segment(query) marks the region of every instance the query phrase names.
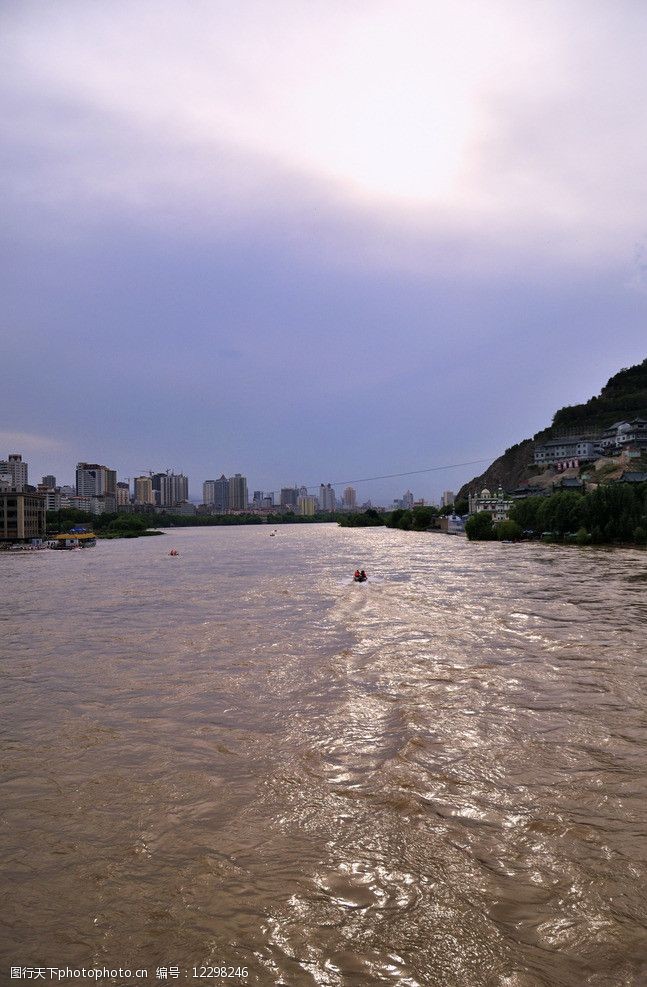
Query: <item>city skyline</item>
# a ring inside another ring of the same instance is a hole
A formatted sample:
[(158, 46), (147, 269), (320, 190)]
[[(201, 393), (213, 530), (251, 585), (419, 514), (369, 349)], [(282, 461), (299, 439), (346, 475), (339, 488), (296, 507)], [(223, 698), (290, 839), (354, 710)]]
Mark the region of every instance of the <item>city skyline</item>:
[[(231, 504), (231, 481), (243, 480), (247, 496), (242, 499), (250, 505), (255, 505), (259, 499), (271, 498), (273, 506), (296, 506), (300, 495), (323, 501), (328, 510), (326, 491), (334, 488), (336, 506), (351, 509), (362, 507), (357, 490), (346, 481), (341, 481), (307, 485), (301, 484), (273, 489), (255, 490), (253, 498), (249, 494), (249, 478), (237, 472), (228, 478), (223, 473), (219, 479), (205, 479), (201, 484), (202, 498), (189, 491), (190, 478), (182, 471), (150, 471), (141, 475), (127, 476), (104, 464), (78, 462), (75, 471), (75, 479), (72, 483), (54, 474), (40, 473), (41, 481), (35, 479), (39, 473), (20, 453), (10, 453), (7, 460), (17, 460), (22, 482), (34, 488), (39, 486), (74, 489), (79, 496), (116, 494), (119, 487), (128, 489), (130, 499), (142, 504), (156, 504), (155, 491), (162, 492), (165, 479), (182, 491), (177, 497), (158, 496), (160, 506), (166, 506), (173, 501), (187, 500), (192, 503), (227, 507), (233, 510), (241, 508), (241, 503)], [(420, 496), (419, 500), (442, 505), (442, 498)], [(224, 482), (227, 492), (223, 502), (216, 489)], [(284, 503), (285, 492), (295, 495)], [(389, 506), (401, 499), (394, 495)], [(414, 497), (407, 488), (404, 497)], [(402, 479), (411, 475), (404, 472)], [(28, 476), (29, 468), (33, 473)], [(323, 493), (323, 498), (316, 496)], [(368, 496), (366, 502), (372, 501)]]
[[(616, 370), (642, 360), (647, 316), (647, 234), (643, 220), (647, 7), (628, 2), (474, 3), (332, 3), (309, 8), (289, 0), (273, 6), (247, 0), (233, 7), (196, 0), (189, 14), (175, 3), (116, 3), (108, 10), (76, 1), (46, 7), (29, 0), (2, 8), (0, 105), (5, 119), (2, 297), (4, 410), (0, 448), (20, 451), (42, 471), (63, 474), (84, 457), (117, 464), (129, 476), (154, 463), (183, 470), (196, 481), (239, 470), (264, 490), (287, 481), (347, 483), (360, 478), (494, 458), (510, 445), (548, 425), (555, 408), (590, 398)], [(420, 495), (429, 499), (470, 479), (478, 466), (420, 477)], [(384, 503), (402, 492), (389, 481), (374, 481), (365, 496)]]

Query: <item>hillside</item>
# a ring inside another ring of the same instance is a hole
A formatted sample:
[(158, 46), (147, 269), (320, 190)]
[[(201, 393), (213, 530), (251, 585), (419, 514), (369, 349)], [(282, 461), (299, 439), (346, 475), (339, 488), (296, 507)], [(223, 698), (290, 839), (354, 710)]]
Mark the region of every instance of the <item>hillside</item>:
[(618, 420), (647, 417), (647, 358), (640, 364), (621, 370), (609, 379), (598, 395), (581, 404), (565, 406), (556, 412), (550, 426), (538, 433), (531, 439), (526, 439), (508, 449), (479, 476), (475, 477), (463, 486), (458, 493), (457, 500), (466, 497), (469, 491), (476, 491), (486, 487), (493, 490), (500, 486), (509, 491), (530, 480), (537, 470), (532, 466), (535, 443), (562, 435), (591, 432), (599, 433)]

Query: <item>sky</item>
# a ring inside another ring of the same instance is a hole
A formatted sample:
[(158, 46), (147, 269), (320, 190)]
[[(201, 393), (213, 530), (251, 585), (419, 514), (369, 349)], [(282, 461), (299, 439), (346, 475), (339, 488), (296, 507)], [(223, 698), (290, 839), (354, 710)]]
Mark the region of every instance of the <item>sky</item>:
[(203, 480), (241, 472), (252, 490), (346, 481), (464, 463), (473, 465), (356, 484), (359, 499), (387, 504), (408, 489), (429, 500), (458, 487), (511, 445), (548, 425), (556, 408), (588, 399), (618, 370), (647, 357), (647, 6), (639, 0), (343, 0), (190, 0), (68, 0), (59, 4), (10, 0), (0, 10), (1, 244), (0, 458), (17, 451), (30, 463), (30, 481), (52, 472), (60, 483), (73, 482), (76, 461), (98, 462), (117, 469), (120, 479), (169, 468), (189, 475), (191, 499), (200, 499)]

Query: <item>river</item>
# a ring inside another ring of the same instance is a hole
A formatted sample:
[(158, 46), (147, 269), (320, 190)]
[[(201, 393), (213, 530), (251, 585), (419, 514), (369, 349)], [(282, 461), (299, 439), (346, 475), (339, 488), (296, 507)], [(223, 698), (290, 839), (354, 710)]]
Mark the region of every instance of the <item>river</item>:
[[(107, 977), (102, 983), (223, 983), (437, 987), (632, 987), (647, 984), (647, 553), (639, 551), (467, 542), (459, 537), (320, 525), (291, 525), (272, 531), (267, 526), (173, 530), (160, 537), (107, 541), (79, 552), (0, 553), (2, 656), (0, 851), (3, 869), (1, 975), (9, 983), (9, 967), (146, 968), (149, 977)], [(368, 584), (352, 584), (355, 567), (367, 568)], [(209, 974), (225, 965), (235, 972), (227, 980)]]

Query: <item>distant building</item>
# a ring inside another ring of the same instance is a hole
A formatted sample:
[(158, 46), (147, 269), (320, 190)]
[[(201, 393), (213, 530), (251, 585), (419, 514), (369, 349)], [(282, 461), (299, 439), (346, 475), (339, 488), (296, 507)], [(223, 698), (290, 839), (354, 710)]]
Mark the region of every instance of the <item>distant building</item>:
[(111, 514), (117, 512), (117, 500), (115, 495), (107, 494), (108, 495), (90, 497), (90, 505), (89, 509), (91, 513), (98, 515), (106, 513)]
[(229, 480), (223, 473), (218, 480), (214, 480), (214, 496), (213, 507), (216, 513), (226, 513), (229, 509)]
[(463, 518), (453, 513), (446, 518), (447, 524), (447, 533), (460, 535), (465, 533), (465, 524)]
[(8, 455), (8, 459), (0, 461), (0, 477), (3, 477), (8, 484), (11, 490), (21, 492), (28, 486), (28, 464), (22, 460), (22, 454), (13, 453)]
[(127, 505), (130, 501), (130, 487), (128, 482), (117, 482), (116, 489), (116, 505), (119, 506)]
[(207, 480), (203, 482), (203, 504), (207, 506), (215, 506), (216, 491), (215, 486), (217, 482), (216, 480)]
[(46, 507), (45, 498), (42, 494), (24, 491), (13, 490), (0, 492), (0, 541), (7, 542), (15, 542), (28, 541), (34, 538), (44, 538), (46, 531)]
[(321, 511), (326, 512), (334, 512), (336, 507), (336, 500), (334, 488), (329, 483), (324, 486), (323, 482), (320, 486), (319, 497), (319, 506)]
[(141, 476), (135, 478), (134, 485), (134, 503), (140, 505), (153, 505), (155, 501), (151, 477), (149, 476)]
[(155, 505), (159, 507), (171, 508), (181, 503), (188, 501), (188, 478), (182, 473), (176, 474), (170, 471), (154, 474), (151, 478)]
[(56, 477), (53, 475), (44, 475), (41, 482), (42, 486), (50, 490), (54, 490), (56, 487)]
[(468, 497), (470, 514), (486, 511), (490, 512), (494, 522), (508, 520), (509, 516), (509, 512), (514, 502), (512, 498), (505, 494), (500, 486), (496, 493), (492, 494), (487, 488), (484, 488), (479, 495), (470, 493)]
[(534, 459), (535, 465), (552, 465), (570, 461), (576, 461), (578, 466), (580, 461), (591, 461), (599, 457), (601, 453), (601, 444), (599, 440), (585, 437), (563, 437), (549, 440), (544, 443), (535, 446)]
[(618, 421), (606, 429), (600, 441), (600, 448), (608, 454), (623, 449), (628, 446), (641, 449), (642, 451), (647, 450), (647, 419), (637, 418), (628, 421)]
[(76, 469), (76, 495), (81, 496), (108, 496), (116, 497), (117, 472), (99, 464), (79, 462)]
[(189, 502), (185, 502), (175, 505), (174, 509), (175, 513), (181, 515), (192, 516), (196, 514), (197, 510), (196, 505)]
[(280, 492), (280, 507), (288, 509), (296, 510), (299, 493), (299, 489), (296, 487), (282, 488)]
[(238, 473), (229, 478), (229, 510), (234, 511), (244, 511), (248, 510), (248, 498), (247, 481), (246, 477)]
[(443, 492), (441, 499), (441, 506), (445, 507), (453, 505), (455, 501), (455, 495), (453, 491), (447, 491)]
[(407, 490), (403, 495), (401, 500), (401, 504), (403, 508), (409, 510), (413, 509), (414, 503), (414, 497), (411, 491)]
[(317, 498), (312, 495), (306, 495), (308, 494), (298, 496), (297, 505), (298, 513), (303, 516), (314, 516), (317, 508)]
[(59, 489), (53, 489), (41, 484), (38, 488), (38, 493), (44, 495), (46, 511), (59, 511), (62, 507), (62, 496)]
[(349, 486), (345, 488), (342, 499), (344, 507), (350, 510), (355, 509), (357, 502), (356, 490), (353, 487)]
[(97, 499), (89, 496), (75, 495), (68, 495), (70, 496), (61, 497), (61, 509), (73, 509), (90, 513), (92, 513), (93, 499)]

